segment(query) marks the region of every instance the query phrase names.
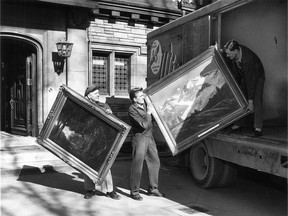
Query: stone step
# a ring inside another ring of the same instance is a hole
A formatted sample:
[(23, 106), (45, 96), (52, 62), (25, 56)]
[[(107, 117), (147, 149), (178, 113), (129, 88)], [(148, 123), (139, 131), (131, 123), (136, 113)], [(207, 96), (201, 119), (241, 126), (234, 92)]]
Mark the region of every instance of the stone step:
[(32, 146), (14, 147), (9, 150), (1, 150), (1, 175), (18, 175), (22, 170), (29, 171), (33, 171), (33, 169), (43, 170), (48, 167), (53, 167), (53, 169), (57, 170), (61, 169), (65, 169), (70, 166), (59, 158), (47, 150), (40, 146)]
[(6, 163), (10, 163), (14, 164), (20, 161), (28, 162), (29, 161), (36, 161), (51, 160), (55, 160), (57, 157), (51, 153), (47, 150), (38, 146), (35, 145), (33, 146), (14, 147), (7, 150), (1, 150), (1, 164)]
[(44, 171), (46, 169), (53, 169), (58, 171), (70, 169), (74, 169), (52, 153), (40, 145), (36, 141), (36, 137), (26, 137), (14, 135), (9, 134), (1, 131), (0, 135), (1, 147), (1, 176), (6, 175), (18, 175), (23, 172), (28, 173), (32, 173), (36, 170)]

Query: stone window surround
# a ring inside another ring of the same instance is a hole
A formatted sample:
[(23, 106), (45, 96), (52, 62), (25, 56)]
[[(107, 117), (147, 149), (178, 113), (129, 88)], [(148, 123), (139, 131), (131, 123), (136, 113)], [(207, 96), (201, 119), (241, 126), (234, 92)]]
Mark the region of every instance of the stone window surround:
[[(89, 68), (88, 81), (89, 85), (92, 84), (92, 67), (93, 69), (92, 60), (92, 52), (95, 51), (95, 52), (100, 51), (98, 52), (114, 53), (114, 55), (108, 55), (114, 58), (115, 54), (116, 53), (120, 54), (129, 55), (130, 57), (130, 82), (129, 86), (136, 86), (136, 81), (133, 77), (136, 73), (137, 56), (141, 55), (141, 46), (111, 44), (107, 43), (103, 43), (92, 42), (90, 47)], [(112, 96), (123, 97), (127, 97), (128, 99), (128, 94), (126, 95), (115, 95), (115, 91), (113, 87), (112, 88), (110, 84), (110, 90), (107, 94), (102, 96), (107, 96), (111, 97)], [(114, 81), (113, 77), (115, 75), (112, 73), (109, 78), (110, 82)], [(110, 64), (109, 68), (110, 66), (111, 68), (111, 62)], [(113, 64), (114, 66), (114, 61)]]

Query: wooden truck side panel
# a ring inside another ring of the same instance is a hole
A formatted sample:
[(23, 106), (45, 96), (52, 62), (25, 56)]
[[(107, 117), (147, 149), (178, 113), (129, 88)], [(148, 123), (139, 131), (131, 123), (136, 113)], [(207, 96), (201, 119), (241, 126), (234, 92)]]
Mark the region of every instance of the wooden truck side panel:
[(147, 52), (147, 86), (149, 86), (158, 80), (164, 77), (187, 62), (206, 50), (207, 50), (210, 45), (209, 30), (209, 17), (205, 15), (205, 17), (192, 21), (167, 31), (165, 34), (157, 35), (148, 39), (147, 44), (148, 51)]

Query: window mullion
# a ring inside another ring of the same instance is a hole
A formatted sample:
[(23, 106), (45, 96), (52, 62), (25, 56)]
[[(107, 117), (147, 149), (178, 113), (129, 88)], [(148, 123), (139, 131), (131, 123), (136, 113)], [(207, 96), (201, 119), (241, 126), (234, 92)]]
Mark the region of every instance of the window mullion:
[(115, 94), (115, 86), (114, 82), (115, 78), (115, 52), (112, 52), (109, 56), (109, 69), (108, 74), (109, 72), (109, 88), (110, 96), (114, 96)]

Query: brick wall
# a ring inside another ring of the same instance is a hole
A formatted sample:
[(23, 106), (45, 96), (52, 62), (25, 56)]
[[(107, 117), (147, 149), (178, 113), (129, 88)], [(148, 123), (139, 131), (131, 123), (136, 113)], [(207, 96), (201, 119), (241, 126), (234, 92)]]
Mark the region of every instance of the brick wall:
[(146, 35), (151, 31), (157, 28), (158, 27), (154, 27), (154, 29), (148, 28), (143, 24), (137, 24), (136, 22), (135, 26), (129, 26), (127, 22), (117, 21), (115, 22), (117, 23), (108, 23), (108, 20), (96, 19), (92, 22), (90, 26), (90, 37), (91, 41), (103, 42), (108, 43), (106, 42), (125, 45), (126, 44), (135, 46), (146, 47)]

